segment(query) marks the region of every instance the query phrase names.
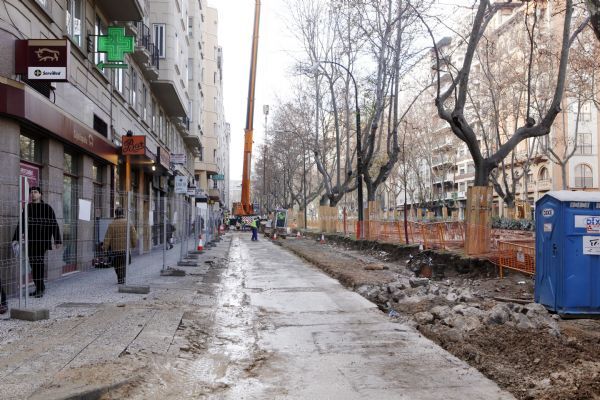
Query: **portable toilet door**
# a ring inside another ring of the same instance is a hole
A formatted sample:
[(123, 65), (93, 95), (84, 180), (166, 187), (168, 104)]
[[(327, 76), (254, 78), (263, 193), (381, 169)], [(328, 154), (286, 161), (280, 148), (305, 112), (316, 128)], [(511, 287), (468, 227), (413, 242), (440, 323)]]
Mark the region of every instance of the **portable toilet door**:
[(562, 315), (600, 315), (600, 192), (592, 192), (550, 191), (537, 202), (536, 213), (536, 276), (535, 301)]
[(562, 263), (563, 259), (562, 254), (563, 229), (562, 224), (562, 205), (560, 201), (551, 196), (544, 196), (537, 202), (535, 219), (536, 225), (536, 245), (535, 288), (535, 302), (542, 304), (552, 311), (557, 311), (557, 293), (559, 282), (559, 277), (562, 273), (563, 267)]

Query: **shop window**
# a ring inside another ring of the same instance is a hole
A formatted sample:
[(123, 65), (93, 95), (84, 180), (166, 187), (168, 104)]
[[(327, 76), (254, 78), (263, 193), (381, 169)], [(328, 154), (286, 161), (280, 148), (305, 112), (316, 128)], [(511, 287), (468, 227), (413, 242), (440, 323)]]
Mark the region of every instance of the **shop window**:
[(81, 38), (83, 15), (83, 0), (67, 0), (66, 9), (66, 28), (68, 36), (79, 46), (81, 46)]
[(72, 153), (68, 152), (65, 151), (64, 156), (64, 173), (76, 176), (78, 175), (78, 160), (76, 155)]
[(20, 158), (25, 161), (41, 164), (42, 160), (41, 141), (35, 138), (21, 134), (20, 137)]

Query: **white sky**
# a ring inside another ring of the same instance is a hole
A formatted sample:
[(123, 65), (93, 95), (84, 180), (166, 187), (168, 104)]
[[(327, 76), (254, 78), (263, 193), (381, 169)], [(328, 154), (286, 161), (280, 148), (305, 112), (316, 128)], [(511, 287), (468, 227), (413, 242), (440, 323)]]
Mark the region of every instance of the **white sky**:
[[(255, 0), (209, 0), (209, 6), (217, 9), (219, 16), (219, 43), (223, 49), (224, 65), (224, 100), (225, 118), (231, 125), (230, 168), (231, 179), (240, 180), (242, 175), (244, 132), (245, 126), (253, 24)], [(302, 53), (296, 40), (288, 29), (290, 15), (286, 0), (261, 0), (261, 12), (254, 116), (254, 140), (253, 155), (262, 142), (264, 135), (264, 122), (263, 105), (267, 104), (271, 106), (271, 116), (276, 97), (285, 98), (289, 92), (289, 73), (296, 60), (301, 57)], [(472, 3), (473, 0), (440, 0), (436, 3), (443, 8)]]
[[(209, 6), (216, 8), (219, 14), (219, 43), (223, 49), (224, 69), (223, 75), (225, 120), (231, 124), (230, 169), (231, 179), (241, 179), (242, 173), (244, 129), (246, 122), (246, 114), (252, 35), (255, 0), (209, 0)], [(294, 61), (289, 49), (296, 47), (295, 41), (286, 28), (286, 19), (289, 12), (284, 0), (261, 0), (261, 12), (254, 116), (254, 151), (264, 138), (264, 123), (263, 104), (270, 104), (272, 113), (275, 97), (287, 91), (287, 74)]]

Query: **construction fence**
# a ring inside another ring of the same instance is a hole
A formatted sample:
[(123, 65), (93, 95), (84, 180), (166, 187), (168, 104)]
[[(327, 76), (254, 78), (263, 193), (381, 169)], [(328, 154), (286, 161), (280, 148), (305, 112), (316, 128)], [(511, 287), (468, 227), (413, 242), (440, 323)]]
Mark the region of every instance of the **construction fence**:
[(3, 189), (0, 192), (0, 290), (4, 306), (9, 298), (18, 298), (18, 307), (29, 307), (31, 296), (42, 297), (47, 285), (59, 279), (66, 279), (75, 274), (92, 273), (99, 268), (114, 268), (116, 273), (115, 282), (127, 284), (126, 266), (137, 256), (151, 252), (157, 254), (156, 262), (162, 262), (162, 269), (166, 268), (166, 252), (179, 243), (179, 261), (187, 257), (188, 251), (195, 249), (200, 238), (205, 242), (214, 240), (219, 234), (219, 227), (222, 222), (222, 212), (204, 203), (196, 204), (184, 196), (145, 188), (146, 193), (113, 191), (106, 187), (92, 182), (76, 182), (66, 174), (62, 185), (53, 185), (39, 180), (31, 185), (26, 178), (0, 180)]
[[(452, 251), (460, 253), (464, 252), (466, 234), (468, 227), (464, 221), (450, 220), (417, 220), (413, 217), (408, 219), (405, 224), (401, 214), (394, 214), (392, 219), (384, 220), (365, 209), (363, 225), (365, 240), (397, 244), (405, 244), (418, 245), (423, 249), (432, 249)], [(496, 229), (491, 229), (489, 238), (483, 238), (488, 241), (490, 252), (478, 255), (489, 260), (499, 266), (501, 276), (504, 268), (510, 269), (533, 275), (535, 271), (535, 240), (533, 232)], [(334, 207), (319, 207), (319, 214), (314, 218), (309, 218), (307, 222), (308, 229), (326, 233), (337, 233), (357, 237), (360, 230), (356, 213), (349, 213), (345, 210)], [(484, 230), (479, 226), (474, 226), (472, 232), (478, 232)]]

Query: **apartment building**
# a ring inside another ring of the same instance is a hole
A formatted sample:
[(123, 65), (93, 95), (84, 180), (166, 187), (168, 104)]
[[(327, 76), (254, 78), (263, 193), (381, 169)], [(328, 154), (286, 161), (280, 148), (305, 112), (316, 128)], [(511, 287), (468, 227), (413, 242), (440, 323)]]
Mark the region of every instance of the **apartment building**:
[[(514, 194), (518, 217), (531, 217), (535, 202), (548, 191), (566, 188), (572, 190), (599, 190), (598, 178), (600, 159), (598, 152), (598, 110), (589, 98), (578, 96), (575, 90), (567, 91), (563, 97), (562, 110), (556, 119), (549, 136), (541, 139), (528, 139), (520, 143), (513, 152), (496, 171), (497, 179), (504, 191), (509, 190)], [(463, 219), (466, 202), (466, 189), (474, 183), (475, 167), (466, 145), (455, 136), (445, 122), (437, 118), (437, 111), (430, 102), (435, 93), (431, 92), (416, 108), (436, 116), (435, 120), (422, 125), (423, 117), (413, 112), (410, 120), (412, 144), (426, 150), (410, 154), (416, 158), (408, 181), (407, 207), (426, 209), (438, 216), (442, 216), (444, 207), (449, 215)], [(508, 59), (515, 56), (518, 38), (526, 37), (523, 21), (525, 14), (534, 12), (531, 8), (527, 9), (522, 3), (511, 3), (499, 11), (491, 23), (487, 40), (495, 43), (494, 49), (501, 54), (497, 59)], [(559, 18), (554, 18), (556, 2), (541, 2), (541, 6), (535, 10), (541, 28), (537, 46), (552, 46), (551, 33), (562, 33), (562, 24)], [(459, 45), (459, 40), (445, 38), (437, 44), (449, 63), (461, 66), (464, 54)], [(470, 83), (475, 102), (481, 108), (486, 108), (486, 93), (480, 90), (482, 75), (481, 65), (475, 60), (472, 70)], [(432, 72), (434, 55), (430, 54), (415, 65), (411, 81)], [(510, 135), (521, 110), (507, 110), (500, 124), (502, 134)], [(491, 121), (484, 121), (475, 129), (483, 149), (496, 126)], [(494, 216), (508, 216), (508, 205), (494, 190)], [(386, 209), (404, 206), (404, 192), (396, 198), (396, 204), (385, 204)], [(479, 124), (473, 113), (474, 104), (469, 103), (466, 110), (467, 115), (471, 115), (472, 126)], [(563, 170), (555, 161), (557, 157), (565, 161), (565, 153), (573, 156), (565, 163), (563, 187)], [(442, 74), (442, 88), (449, 83), (448, 74)], [(496, 144), (489, 144), (490, 151), (495, 150)]]
[(223, 95), (223, 49), (219, 46), (218, 37), (218, 13), (215, 8), (207, 7), (206, 1), (201, 1), (202, 8), (200, 18), (203, 22), (200, 28), (202, 33), (201, 70), (198, 76), (198, 81), (202, 88), (198, 101), (202, 114), (198, 127), (201, 136), (202, 150), (200, 155), (195, 162), (195, 174), (200, 190), (208, 199), (208, 203), (215, 209), (226, 207), (229, 194), (229, 155), (230, 129), (224, 118)]
[[(191, 188), (195, 183), (195, 160), (201, 153), (202, 108), (197, 93), (202, 91), (200, 80), (191, 86), (189, 76), (200, 76), (202, 58), (197, 55), (197, 44), (202, 42), (201, 17), (194, 32), (188, 32), (191, 4), (203, 4), (185, 0), (5, 0), (0, 15), (0, 48), (3, 54), (0, 64), (0, 179), (5, 186), (0, 201), (8, 202), (19, 197), (17, 176), (27, 176), (30, 185), (41, 185), (45, 201), (52, 205), (62, 226), (67, 248), (72, 241), (79, 264), (90, 263), (95, 234), (78, 228), (78, 200), (90, 201), (95, 218), (111, 218), (115, 207), (122, 206), (122, 199), (110, 193), (129, 190), (137, 196), (134, 204), (135, 224), (141, 227), (150, 224), (152, 229), (140, 229), (138, 252), (145, 252), (162, 244), (164, 224), (153, 220), (153, 215), (167, 213), (172, 220), (183, 214), (176, 209), (163, 210), (165, 199), (179, 196), (192, 206), (197, 196), (173, 193), (175, 176), (184, 176)], [(103, 52), (100, 36), (118, 41), (116, 63), (112, 54)], [(133, 41), (131, 52), (120, 49), (121, 43)], [(89, 238), (89, 249), (80, 247)], [(38, 67), (45, 62), (55, 65)]]

